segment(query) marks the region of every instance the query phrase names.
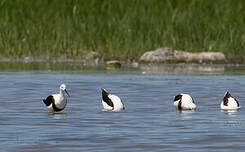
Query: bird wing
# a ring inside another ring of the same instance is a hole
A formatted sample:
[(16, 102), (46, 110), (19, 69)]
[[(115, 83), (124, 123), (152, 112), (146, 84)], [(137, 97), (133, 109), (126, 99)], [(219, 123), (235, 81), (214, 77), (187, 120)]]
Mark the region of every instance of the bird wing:
[(104, 89), (102, 89), (102, 97), (103, 101), (109, 105), (109, 106), (114, 107), (114, 105), (112, 101), (109, 97), (109, 93)]
[(174, 101), (177, 101), (181, 99), (182, 95), (180, 94), (174, 97)]
[(51, 95), (49, 96), (44, 100), (42, 101), (44, 102), (46, 106), (50, 106), (50, 104), (54, 103), (54, 97)]
[(223, 100), (223, 105), (228, 106), (228, 98), (231, 97), (231, 96), (229, 92), (227, 92), (224, 97)]

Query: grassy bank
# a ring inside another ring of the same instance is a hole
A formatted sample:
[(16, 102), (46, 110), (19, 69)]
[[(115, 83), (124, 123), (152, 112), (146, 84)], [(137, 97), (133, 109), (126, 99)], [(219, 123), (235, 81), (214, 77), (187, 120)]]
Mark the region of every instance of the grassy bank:
[(2, 0), (0, 3), (0, 58), (20, 58), (25, 56), (29, 56), (45, 58), (58, 58), (63, 57), (77, 59), (82, 58), (87, 52), (92, 50), (100, 53), (102, 59), (119, 59), (123, 60), (130, 59), (136, 59), (146, 51), (165, 46), (175, 49), (193, 51), (191, 52), (206, 51), (221, 51), (228, 55), (237, 56), (245, 55), (245, 1), (241, 0), (211, 1), (213, 0), (117, 0), (19, 0)]

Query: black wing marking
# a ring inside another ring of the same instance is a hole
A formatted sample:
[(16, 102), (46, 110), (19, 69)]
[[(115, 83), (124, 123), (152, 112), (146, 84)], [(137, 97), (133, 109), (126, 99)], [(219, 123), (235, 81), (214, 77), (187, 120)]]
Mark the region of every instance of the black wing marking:
[(192, 96), (191, 96), (193, 104), (194, 102), (195, 104), (195, 102)]
[(49, 96), (44, 100), (43, 101), (46, 106), (50, 106), (50, 104), (54, 103), (54, 99), (52, 95)]
[(175, 96), (174, 101), (174, 102), (180, 100), (182, 97), (182, 95), (178, 94), (180, 95)]
[(239, 102), (234, 98), (236, 102), (238, 107), (240, 107)]
[(111, 100), (108, 96), (109, 96), (109, 94), (106, 90), (102, 88), (101, 91), (102, 89), (102, 98), (104, 102), (105, 102), (110, 106), (114, 108), (113, 102)]
[(55, 101), (52, 95), (48, 96), (45, 100), (42, 101), (44, 102), (46, 106), (50, 106), (52, 103), (53, 110), (56, 112), (63, 110), (64, 109), (60, 109), (56, 107), (55, 102)]
[(182, 110), (182, 95), (178, 104), (178, 110)]
[(224, 106), (228, 106), (228, 98), (231, 97), (230, 93), (228, 92), (227, 91), (223, 99), (223, 104)]

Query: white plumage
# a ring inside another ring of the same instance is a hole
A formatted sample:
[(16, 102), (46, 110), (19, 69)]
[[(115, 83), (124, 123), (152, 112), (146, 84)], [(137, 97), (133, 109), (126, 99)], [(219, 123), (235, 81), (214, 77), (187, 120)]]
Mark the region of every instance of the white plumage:
[(220, 105), (220, 108), (223, 110), (235, 110), (240, 108), (240, 105), (238, 101), (233, 97), (232, 98), (231, 94), (228, 92), (227, 91), (223, 99), (223, 100)]
[(109, 93), (103, 88), (101, 89), (102, 91), (102, 103), (104, 110), (109, 111), (119, 111), (125, 109), (125, 107), (121, 100), (118, 96), (114, 95), (113, 95)]
[(67, 101), (66, 97), (64, 96), (64, 92), (66, 92), (69, 97), (70, 97), (70, 96), (66, 89), (66, 85), (65, 84), (61, 84), (60, 86), (60, 90), (59, 94), (53, 94), (49, 96), (44, 100), (43, 101), (47, 107), (51, 112), (57, 112), (62, 110), (66, 107)]
[(184, 94), (182, 93), (174, 97), (174, 106), (178, 108), (178, 110), (192, 110), (196, 108), (196, 103), (195, 105), (193, 98), (188, 94)]

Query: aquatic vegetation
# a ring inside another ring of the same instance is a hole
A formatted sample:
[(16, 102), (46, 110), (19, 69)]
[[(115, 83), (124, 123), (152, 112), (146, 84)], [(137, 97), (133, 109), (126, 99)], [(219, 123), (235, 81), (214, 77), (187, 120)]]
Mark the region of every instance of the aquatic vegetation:
[(230, 0), (222, 1), (173, 0), (85, 0), (81, 1), (77, 0), (38, 0), (34, 1), (16, 0), (7, 1), (3, 0), (0, 4), (0, 58), (21, 58), (27, 56), (46, 59), (59, 58), (66, 58), (79, 59), (84, 57), (88, 51), (97, 51), (103, 60), (111, 59), (130, 60), (137, 59), (146, 51), (166, 46), (178, 50), (186, 50), (194, 52), (205, 51), (221, 51), (228, 55), (239, 56), (245, 54), (245, 1), (234, 1)]

